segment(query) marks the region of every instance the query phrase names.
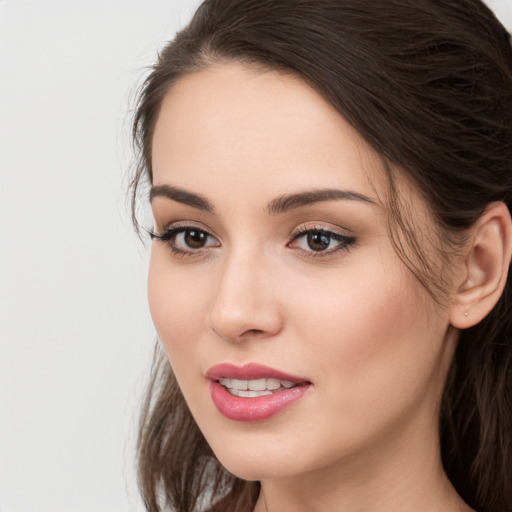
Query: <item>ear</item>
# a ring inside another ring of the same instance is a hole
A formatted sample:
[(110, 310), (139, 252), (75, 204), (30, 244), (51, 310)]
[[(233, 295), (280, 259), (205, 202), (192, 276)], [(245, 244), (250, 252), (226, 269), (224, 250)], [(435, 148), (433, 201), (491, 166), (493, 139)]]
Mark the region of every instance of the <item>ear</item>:
[(512, 253), (512, 223), (510, 214), (506, 205), (500, 201), (488, 205), (484, 212), (471, 228), (467, 248), (467, 255), (461, 273), (461, 282), (450, 308), (450, 321), (453, 326), (460, 329), (465, 329), (473, 326), (480, 322), (493, 308), (499, 300), (505, 286)]

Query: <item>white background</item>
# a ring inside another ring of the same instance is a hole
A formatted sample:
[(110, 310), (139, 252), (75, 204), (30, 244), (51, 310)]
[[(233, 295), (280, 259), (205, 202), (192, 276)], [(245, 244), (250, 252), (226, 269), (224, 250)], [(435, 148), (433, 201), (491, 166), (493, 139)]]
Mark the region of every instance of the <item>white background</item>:
[[(139, 401), (150, 360), (154, 337), (145, 298), (146, 250), (133, 236), (125, 196), (131, 156), (129, 142), (129, 112), (136, 86), (165, 40), (188, 20), (199, 0), (0, 0), (0, 512), (110, 512), (141, 511), (133, 469), (133, 442)], [(489, 1), (508, 27), (512, 29), (512, 0)]]
[(139, 400), (155, 339), (146, 304), (145, 287), (146, 248), (134, 237), (125, 200), (128, 169), (131, 159), (128, 137), (134, 90), (164, 41), (189, 19), (197, 0), (0, 0), (0, 512), (112, 512), (141, 510), (133, 472), (133, 442)]

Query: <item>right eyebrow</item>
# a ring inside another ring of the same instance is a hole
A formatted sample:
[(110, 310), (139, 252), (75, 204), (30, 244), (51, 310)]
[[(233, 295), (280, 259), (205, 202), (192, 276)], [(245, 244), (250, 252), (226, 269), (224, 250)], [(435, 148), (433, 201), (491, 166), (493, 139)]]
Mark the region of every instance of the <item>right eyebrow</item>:
[(157, 186), (152, 186), (149, 195), (150, 203), (156, 197), (164, 197), (175, 201), (209, 213), (213, 213), (214, 209), (207, 199), (200, 195), (169, 185), (155, 185)]

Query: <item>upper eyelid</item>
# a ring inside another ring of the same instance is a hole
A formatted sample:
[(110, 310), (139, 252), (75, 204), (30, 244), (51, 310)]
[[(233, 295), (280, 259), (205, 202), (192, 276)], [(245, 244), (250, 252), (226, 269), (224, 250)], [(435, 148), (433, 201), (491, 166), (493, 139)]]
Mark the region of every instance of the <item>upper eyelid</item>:
[[(175, 222), (170, 222), (164, 225), (161, 229), (155, 230), (155, 232), (160, 234), (164, 234), (170, 231), (181, 230), (185, 231), (188, 229), (196, 229), (204, 232), (210, 236), (220, 241), (220, 237), (211, 229), (203, 225), (202, 223), (194, 221), (173, 221)], [(158, 224), (156, 221), (154, 225)]]
[(339, 236), (348, 238), (355, 236), (351, 230), (337, 226), (327, 225), (318, 223), (313, 225), (302, 224), (296, 227), (290, 232), (289, 237), (293, 239), (298, 236), (312, 232), (318, 231), (319, 232), (331, 233)]
[(173, 221), (163, 225), (162, 231), (169, 231), (169, 230), (182, 228), (183, 229), (191, 228), (200, 229), (206, 232), (210, 232), (210, 230), (205, 227), (198, 222), (194, 221)]
[[(299, 237), (312, 232), (320, 232), (329, 233), (344, 238), (354, 238), (352, 230), (338, 226), (334, 226), (328, 223), (317, 222), (310, 225), (307, 223), (303, 223), (293, 228), (289, 233), (287, 237), (287, 244)], [(204, 232), (209, 236), (221, 243), (221, 238), (211, 229), (203, 225), (199, 222), (193, 221), (174, 221), (164, 225), (162, 229), (156, 229), (152, 230), (154, 235), (164, 235), (170, 231), (175, 231), (191, 229), (197, 229)]]

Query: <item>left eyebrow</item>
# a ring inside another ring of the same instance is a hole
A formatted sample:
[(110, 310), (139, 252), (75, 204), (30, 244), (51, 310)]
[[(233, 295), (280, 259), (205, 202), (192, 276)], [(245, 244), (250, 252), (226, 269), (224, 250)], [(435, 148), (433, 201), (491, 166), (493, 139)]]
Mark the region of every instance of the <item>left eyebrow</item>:
[(270, 214), (280, 214), (295, 209), (307, 206), (319, 202), (339, 200), (347, 200), (363, 202), (373, 205), (377, 205), (376, 201), (362, 194), (350, 190), (330, 189), (315, 190), (281, 196), (273, 200), (268, 204), (267, 209)]

